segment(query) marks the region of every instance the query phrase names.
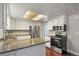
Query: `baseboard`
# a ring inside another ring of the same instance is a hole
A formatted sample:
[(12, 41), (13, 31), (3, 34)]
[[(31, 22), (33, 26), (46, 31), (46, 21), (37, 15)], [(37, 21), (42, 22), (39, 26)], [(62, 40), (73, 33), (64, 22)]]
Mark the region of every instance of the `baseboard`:
[(79, 56), (79, 53), (73, 52), (75, 51), (67, 50), (67, 52), (71, 53), (77, 56)]

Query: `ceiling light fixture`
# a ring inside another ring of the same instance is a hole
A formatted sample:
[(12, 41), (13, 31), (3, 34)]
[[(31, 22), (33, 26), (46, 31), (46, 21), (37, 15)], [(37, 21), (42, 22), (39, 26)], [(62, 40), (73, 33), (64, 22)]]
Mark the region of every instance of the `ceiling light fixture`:
[(34, 11), (27, 11), (24, 16), (23, 18), (27, 19), (31, 19), (36, 16), (38, 15), (38, 13)]
[(41, 20), (45, 18), (45, 15), (39, 14), (37, 16), (32, 19), (35, 20)]
[(24, 16), (23, 18), (30, 20), (32, 20), (36, 21), (44, 19), (46, 16), (38, 13), (34, 11), (27, 11)]

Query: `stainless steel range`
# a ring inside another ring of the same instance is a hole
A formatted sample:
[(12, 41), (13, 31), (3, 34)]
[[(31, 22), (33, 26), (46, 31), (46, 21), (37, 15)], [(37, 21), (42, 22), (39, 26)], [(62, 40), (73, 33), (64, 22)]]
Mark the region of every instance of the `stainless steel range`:
[[(67, 39), (66, 32), (56, 32), (55, 36), (56, 35), (55, 37), (51, 37), (51, 45), (53, 48), (57, 48), (55, 49), (58, 53), (57, 49), (59, 49), (61, 52), (62, 54), (62, 51), (66, 51), (67, 49)], [(59, 53), (60, 53), (60, 52), (59, 51)]]

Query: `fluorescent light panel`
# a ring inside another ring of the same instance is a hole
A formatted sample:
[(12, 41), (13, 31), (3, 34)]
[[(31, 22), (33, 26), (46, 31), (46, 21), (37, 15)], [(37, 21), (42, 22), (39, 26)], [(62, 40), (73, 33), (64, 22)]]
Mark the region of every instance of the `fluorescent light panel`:
[(27, 11), (24, 16), (23, 18), (31, 20), (41, 20), (45, 18), (45, 15), (39, 14), (37, 12), (33, 11)]
[(34, 18), (32, 19), (35, 20), (41, 20), (45, 18), (45, 16), (41, 14), (39, 14)]

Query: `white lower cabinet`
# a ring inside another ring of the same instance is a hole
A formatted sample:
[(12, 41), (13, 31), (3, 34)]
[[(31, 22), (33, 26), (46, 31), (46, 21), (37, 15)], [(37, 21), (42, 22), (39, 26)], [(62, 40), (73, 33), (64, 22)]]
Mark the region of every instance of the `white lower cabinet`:
[(31, 47), (26, 48), (19, 50), (17, 50), (16, 55), (17, 56), (45, 56), (45, 46), (46, 45), (42, 44), (40, 45), (39, 45)]
[(15, 56), (16, 55), (16, 51), (12, 51), (14, 52), (8, 52), (1, 54), (0, 55), (1, 56)]
[(28, 47), (14, 51), (6, 53), (0, 54), (0, 56), (45, 56), (46, 55), (45, 50), (45, 44), (40, 44), (40, 45), (29, 47)]

